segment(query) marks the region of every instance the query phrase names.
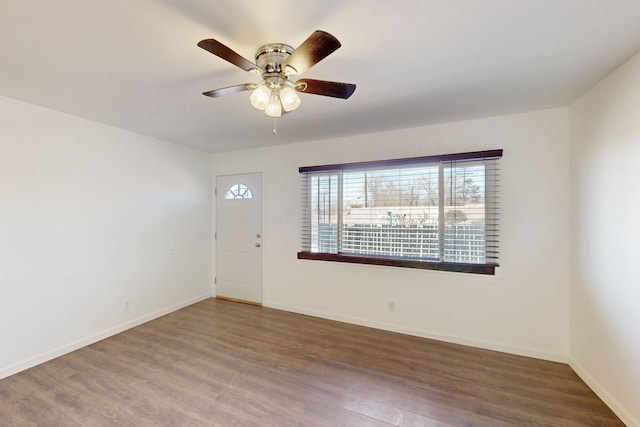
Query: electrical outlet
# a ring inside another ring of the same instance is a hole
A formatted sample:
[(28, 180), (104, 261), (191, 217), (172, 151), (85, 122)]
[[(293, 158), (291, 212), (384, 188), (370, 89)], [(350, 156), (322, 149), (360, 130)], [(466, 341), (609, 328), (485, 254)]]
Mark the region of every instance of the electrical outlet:
[(391, 312), (395, 312), (396, 310), (396, 305), (394, 301), (388, 301), (387, 306), (388, 311)]
[(123, 310), (125, 311), (129, 311), (129, 301), (127, 300), (125, 300), (123, 304)]

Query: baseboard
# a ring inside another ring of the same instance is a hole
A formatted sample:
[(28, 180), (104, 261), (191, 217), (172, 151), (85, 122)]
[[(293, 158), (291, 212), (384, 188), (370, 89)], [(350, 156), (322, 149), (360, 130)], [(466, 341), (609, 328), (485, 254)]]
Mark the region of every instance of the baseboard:
[(640, 426), (640, 420), (637, 419), (631, 414), (597, 381), (589, 374), (587, 370), (574, 359), (570, 357), (569, 365), (574, 371), (594, 392), (627, 426)]
[(189, 299), (154, 312), (144, 315), (103, 331), (73, 342), (67, 344), (29, 359), (22, 361), (0, 369), (0, 379), (7, 377), (40, 364), (94, 343), (150, 321), (211, 297), (211, 293), (207, 293), (194, 298)]
[(511, 354), (562, 363), (568, 363), (568, 356), (557, 354), (544, 352), (536, 349), (525, 348), (506, 344), (480, 340), (464, 337), (444, 335), (432, 331), (409, 328), (398, 325), (364, 319), (327, 312), (270, 302), (263, 302), (263, 306), (267, 307), (326, 319), (339, 321), (368, 327), (441, 341)]

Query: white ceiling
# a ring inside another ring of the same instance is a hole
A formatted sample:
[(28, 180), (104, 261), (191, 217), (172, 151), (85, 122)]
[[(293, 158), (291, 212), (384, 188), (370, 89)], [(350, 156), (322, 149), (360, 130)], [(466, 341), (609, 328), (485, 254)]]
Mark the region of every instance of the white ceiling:
[[(13, 98), (170, 141), (214, 152), (380, 131), (568, 105), (640, 49), (640, 0), (187, 0), (60, 0), (52, 1), (0, 0), (0, 95)], [(343, 46), (301, 77), (357, 83), (356, 93), (347, 100), (303, 94), (301, 107), (278, 121), (279, 135), (271, 135), (273, 120), (251, 107), (248, 92), (215, 99), (200, 95), (203, 91), (248, 82), (258, 82), (258, 78), (195, 46), (203, 38), (216, 38), (253, 62), (255, 50), (263, 44), (279, 42), (297, 46), (317, 28), (331, 33), (341, 41)]]

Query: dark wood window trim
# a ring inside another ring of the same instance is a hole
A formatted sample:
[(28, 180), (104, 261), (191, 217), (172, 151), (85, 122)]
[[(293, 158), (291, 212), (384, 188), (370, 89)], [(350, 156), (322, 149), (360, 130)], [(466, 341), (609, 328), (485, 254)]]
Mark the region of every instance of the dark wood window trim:
[(388, 266), (432, 270), (489, 275), (495, 275), (495, 269), (499, 264), (477, 264), (455, 263), (423, 260), (401, 259), (388, 257), (376, 257), (346, 254), (319, 253), (302, 251), (297, 254), (297, 259), (340, 262), (362, 264)]
[(503, 156), (503, 149), (497, 149), (491, 150), (461, 153), (418, 157), (393, 159), (388, 160), (370, 161), (361, 162), (300, 167), (299, 173), (311, 172), (334, 171), (354, 169), (383, 167), (396, 166), (405, 166), (415, 164), (470, 160), (484, 158), (498, 158)]

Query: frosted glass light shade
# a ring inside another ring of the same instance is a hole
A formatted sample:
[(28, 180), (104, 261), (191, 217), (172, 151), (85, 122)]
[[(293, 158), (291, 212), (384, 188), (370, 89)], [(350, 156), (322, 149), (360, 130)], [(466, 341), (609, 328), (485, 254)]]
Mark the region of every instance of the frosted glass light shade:
[(299, 107), (301, 102), (299, 97), (295, 91), (295, 90), (289, 87), (284, 87), (280, 92), (280, 99), (282, 104), (282, 108), (287, 112), (292, 111)]
[(251, 105), (255, 108), (261, 110), (265, 110), (268, 104), (271, 95), (271, 91), (265, 86), (260, 86), (254, 90), (250, 97)]
[(282, 114), (282, 106), (279, 97), (277, 93), (273, 93), (270, 98), (266, 107), (265, 112), (267, 116), (274, 117), (280, 117)]

